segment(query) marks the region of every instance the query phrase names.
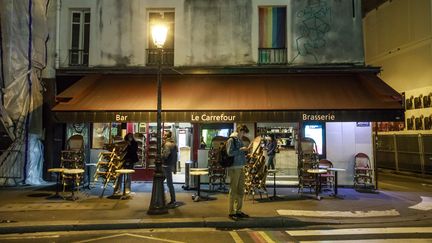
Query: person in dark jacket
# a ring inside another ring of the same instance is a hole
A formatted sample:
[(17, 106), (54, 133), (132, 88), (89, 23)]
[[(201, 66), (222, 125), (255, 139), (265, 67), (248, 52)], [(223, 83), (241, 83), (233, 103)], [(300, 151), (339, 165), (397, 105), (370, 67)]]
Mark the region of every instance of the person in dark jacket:
[(266, 145), (267, 152), (268, 158), (267, 165), (269, 169), (275, 169), (274, 157), (275, 157), (277, 145), (277, 142), (275, 138), (274, 134), (271, 134), (269, 135), (270, 139)]
[(172, 136), (172, 132), (168, 130), (169, 131), (164, 131), (163, 143), (162, 152), (162, 165), (164, 173), (166, 178), (171, 200), (167, 205), (169, 207), (176, 207), (176, 201), (175, 190), (173, 184), (173, 173), (176, 173), (176, 166), (178, 158), (178, 151), (177, 146)]
[[(135, 163), (138, 162), (138, 143), (136, 142), (132, 133), (128, 133), (124, 138), (125, 141), (127, 145), (126, 146), (124, 150), (125, 153), (123, 167), (125, 169), (133, 169)], [(128, 195), (131, 191), (131, 178), (130, 174), (123, 175), (123, 173), (117, 180), (116, 184), (114, 188), (114, 195), (118, 195), (120, 194), (121, 184), (123, 180), (123, 176), (126, 176), (126, 182), (124, 186), (126, 188), (125, 191)]]

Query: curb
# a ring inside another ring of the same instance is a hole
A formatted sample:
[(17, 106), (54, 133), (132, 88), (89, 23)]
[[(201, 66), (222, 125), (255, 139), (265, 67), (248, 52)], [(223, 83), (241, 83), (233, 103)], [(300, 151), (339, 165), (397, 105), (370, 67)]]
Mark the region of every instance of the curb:
[(169, 220), (165, 219), (161, 220), (122, 220), (74, 221), (54, 221), (46, 222), (42, 221), (22, 223), (6, 223), (0, 226), (0, 234), (29, 233), (59, 231), (73, 231), (98, 230), (140, 229), (165, 228), (227, 228), (231, 229), (250, 228), (282, 228), (303, 227), (311, 225), (315, 225), (330, 224), (326, 222), (321, 223), (301, 221), (296, 219), (283, 217), (271, 217), (267, 218), (253, 218), (236, 221), (228, 221), (224, 218), (207, 218), (195, 219), (191, 218), (173, 219)]

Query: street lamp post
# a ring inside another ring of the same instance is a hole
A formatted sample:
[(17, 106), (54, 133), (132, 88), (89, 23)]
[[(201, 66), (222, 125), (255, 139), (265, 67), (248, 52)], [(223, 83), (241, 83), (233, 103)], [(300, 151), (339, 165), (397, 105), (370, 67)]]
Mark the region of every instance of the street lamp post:
[(157, 155), (155, 163), (155, 172), (153, 178), (153, 183), (151, 200), (149, 208), (150, 209), (146, 212), (151, 215), (160, 214), (164, 214), (168, 213), (165, 203), (165, 198), (164, 187), (163, 183), (165, 178), (164, 177), (162, 166), (162, 156), (161, 158), (162, 151), (161, 144), (162, 146), (161, 121), (161, 107), (162, 103), (161, 80), (161, 68), (162, 62), (163, 46), (165, 42), (167, 34), (167, 27), (162, 25), (154, 25), (152, 28), (152, 33), (153, 41), (157, 48), (158, 52), (158, 62), (157, 85)]

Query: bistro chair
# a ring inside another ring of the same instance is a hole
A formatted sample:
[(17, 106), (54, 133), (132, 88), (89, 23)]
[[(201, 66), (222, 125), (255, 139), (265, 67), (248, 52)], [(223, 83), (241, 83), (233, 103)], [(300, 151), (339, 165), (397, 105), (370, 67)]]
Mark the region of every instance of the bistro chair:
[(354, 168), (354, 188), (357, 189), (365, 189), (371, 186), (372, 186), (373, 180), (373, 170), (371, 167), (369, 156), (364, 153), (359, 153), (355, 155)]
[(299, 184), (298, 192), (303, 193), (304, 187), (309, 187), (310, 193), (312, 190), (312, 188), (315, 188), (317, 183), (316, 179), (316, 175), (306, 172), (310, 169), (318, 169), (319, 165), (318, 155), (316, 142), (312, 138), (306, 137), (301, 139), (300, 143), (299, 152), (298, 166)]
[[(326, 172), (328, 173), (320, 174), (321, 181), (321, 185), (324, 186), (326, 186), (328, 188), (333, 188), (333, 185), (335, 181), (335, 177), (333, 173), (330, 171)], [(319, 167), (325, 169), (329, 168), (333, 168), (333, 163), (330, 161), (326, 159), (321, 159), (319, 162)]]

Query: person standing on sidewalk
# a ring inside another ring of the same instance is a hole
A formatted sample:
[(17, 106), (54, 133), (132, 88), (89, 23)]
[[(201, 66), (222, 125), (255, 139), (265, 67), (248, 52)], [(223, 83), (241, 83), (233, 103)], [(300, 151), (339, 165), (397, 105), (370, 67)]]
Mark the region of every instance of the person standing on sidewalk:
[(178, 151), (177, 146), (172, 136), (172, 131), (164, 131), (163, 142), (162, 153), (163, 169), (165, 178), (166, 178), (171, 200), (167, 205), (169, 207), (176, 207), (176, 201), (175, 190), (173, 184), (173, 173), (176, 173), (176, 167), (178, 156)]
[(267, 144), (266, 146), (268, 158), (267, 165), (269, 168), (270, 169), (274, 170), (275, 169), (275, 165), (274, 160), (276, 152), (277, 144), (277, 142), (274, 134), (269, 134), (270, 139)]
[[(135, 163), (138, 162), (138, 145), (134, 138), (133, 134), (132, 133), (128, 133), (124, 138), (125, 142), (126, 142), (126, 146), (123, 151), (126, 153), (124, 157), (124, 162), (122, 167), (125, 169), (133, 169)], [(114, 196), (120, 195), (121, 184), (123, 181), (123, 176), (126, 176), (125, 186), (124, 184), (126, 194), (129, 194), (131, 191), (131, 178), (130, 174), (121, 174), (117, 181), (116, 180), (116, 184), (114, 188)]]
[(234, 162), (232, 166), (228, 167), (228, 173), (230, 180), (229, 203), (229, 218), (236, 220), (243, 218), (248, 218), (248, 215), (241, 211), (242, 207), (243, 200), (244, 194), (244, 166), (246, 162), (246, 157), (248, 149), (249, 148), (245, 147), (241, 139), (246, 134), (250, 131), (249, 130), (246, 125), (238, 125), (235, 132), (231, 134), (226, 144), (227, 155), (234, 157)]

